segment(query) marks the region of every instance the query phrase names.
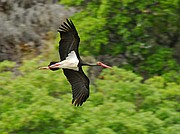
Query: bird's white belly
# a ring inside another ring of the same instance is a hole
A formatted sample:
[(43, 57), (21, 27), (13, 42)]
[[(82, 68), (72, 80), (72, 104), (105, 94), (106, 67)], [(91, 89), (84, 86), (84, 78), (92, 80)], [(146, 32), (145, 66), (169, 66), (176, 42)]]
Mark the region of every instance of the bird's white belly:
[(67, 60), (64, 60), (58, 63), (60, 63), (60, 68), (69, 69), (75, 70), (78, 71), (79, 70), (78, 66), (79, 60), (78, 61), (74, 61), (70, 60), (71, 61)]
[(65, 60), (62, 61), (57, 63), (50, 66), (52, 68), (59, 68), (70, 69), (78, 71), (79, 69), (78, 65), (79, 61), (79, 59), (77, 57), (75, 52), (73, 51), (71, 51), (68, 55)]

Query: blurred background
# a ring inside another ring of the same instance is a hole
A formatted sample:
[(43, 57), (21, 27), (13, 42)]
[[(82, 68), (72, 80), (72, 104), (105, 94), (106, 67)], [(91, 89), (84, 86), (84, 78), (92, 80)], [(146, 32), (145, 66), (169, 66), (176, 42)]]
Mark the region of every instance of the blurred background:
[[(141, 0), (37, 0), (0, 0), (0, 133), (5, 134), (97, 134), (179, 134), (180, 130), (180, 25), (180, 0), (151, 0), (147, 1)], [(38, 70), (38, 67), (48, 65), (50, 61), (59, 61), (58, 45), (60, 38), (57, 32), (58, 27), (64, 22), (66, 18), (70, 18), (75, 25), (81, 39), (79, 50), (81, 55), (84, 60), (90, 63), (92, 62), (101, 61), (113, 67), (113, 69), (103, 69), (99, 67), (85, 67), (84, 70), (91, 81), (90, 88), (90, 98), (80, 107), (76, 107), (71, 104), (72, 95), (70, 85), (63, 74), (62, 70), (56, 71), (57, 72)]]

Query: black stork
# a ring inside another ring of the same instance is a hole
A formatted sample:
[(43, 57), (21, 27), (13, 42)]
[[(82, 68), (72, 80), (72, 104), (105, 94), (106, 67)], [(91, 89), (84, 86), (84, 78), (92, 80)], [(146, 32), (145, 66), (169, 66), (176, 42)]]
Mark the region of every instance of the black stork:
[(90, 82), (88, 78), (85, 74), (82, 69), (82, 66), (101, 66), (107, 68), (111, 68), (111, 67), (106, 65), (101, 62), (97, 62), (96, 64), (89, 64), (84, 62), (80, 57), (78, 50), (80, 39), (78, 35), (77, 31), (72, 21), (67, 19), (65, 20), (67, 21), (65, 24), (65, 22), (59, 27), (58, 31), (60, 34), (61, 39), (59, 43), (59, 50), (61, 62), (50, 62), (50, 64), (46, 67), (41, 67), (38, 69), (49, 69), (53, 71), (57, 70), (61, 68), (62, 68), (65, 75), (72, 86), (72, 98), (73, 96), (72, 103), (76, 106), (80, 106), (86, 101), (89, 96), (89, 84)]

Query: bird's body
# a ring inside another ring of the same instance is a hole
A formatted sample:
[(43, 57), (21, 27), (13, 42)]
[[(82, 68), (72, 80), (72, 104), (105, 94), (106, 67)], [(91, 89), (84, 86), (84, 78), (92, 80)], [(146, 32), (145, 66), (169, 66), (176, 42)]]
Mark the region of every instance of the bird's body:
[(80, 40), (80, 39), (77, 32), (75, 27), (71, 20), (68, 20), (67, 18), (67, 23), (64, 22), (58, 30), (58, 31), (60, 34), (61, 39), (59, 43), (59, 50), (61, 62), (51, 62), (49, 66), (47, 67), (41, 67), (41, 69), (49, 69), (54, 71), (60, 69), (58, 68), (62, 68), (65, 75), (72, 86), (72, 92), (73, 96), (72, 103), (74, 103), (75, 106), (81, 106), (86, 100), (89, 96), (89, 84), (90, 82), (88, 78), (84, 73), (82, 69), (82, 66), (86, 65), (89, 66), (102, 66), (107, 68), (111, 68), (110, 67), (100, 62), (96, 62), (98, 63), (94, 65), (83, 62), (79, 55), (78, 48)]
[(65, 60), (58, 62), (51, 66), (48, 67), (52, 68), (55, 67), (55, 69), (57, 65), (59, 68), (70, 69), (77, 71), (79, 71), (79, 66), (78, 68), (79, 61), (77, 57), (75, 52), (73, 51), (71, 51), (68, 55)]

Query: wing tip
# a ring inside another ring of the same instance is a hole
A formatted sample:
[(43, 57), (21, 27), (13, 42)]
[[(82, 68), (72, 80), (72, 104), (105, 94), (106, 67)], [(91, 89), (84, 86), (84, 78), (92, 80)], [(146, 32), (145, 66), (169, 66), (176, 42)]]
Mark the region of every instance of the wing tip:
[(62, 25), (61, 25), (57, 31), (60, 32), (67, 32), (71, 30), (76, 31), (76, 29), (71, 19), (66, 18), (65, 20), (67, 21), (64, 21)]
[(81, 106), (82, 106), (82, 104), (86, 101), (89, 96), (82, 94), (84, 95), (80, 95), (76, 98), (73, 98), (72, 100), (72, 104), (74, 104), (74, 106), (78, 106), (76, 107)]

